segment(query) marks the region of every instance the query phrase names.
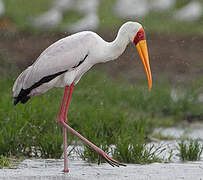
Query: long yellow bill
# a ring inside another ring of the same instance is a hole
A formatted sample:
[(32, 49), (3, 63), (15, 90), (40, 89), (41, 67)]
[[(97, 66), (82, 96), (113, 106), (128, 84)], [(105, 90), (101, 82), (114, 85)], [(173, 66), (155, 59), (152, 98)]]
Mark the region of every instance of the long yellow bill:
[(138, 42), (136, 46), (138, 52), (144, 66), (146, 73), (148, 81), (148, 87), (150, 91), (152, 87), (152, 79), (150, 67), (149, 61), (149, 57), (148, 52), (146, 40), (142, 40)]

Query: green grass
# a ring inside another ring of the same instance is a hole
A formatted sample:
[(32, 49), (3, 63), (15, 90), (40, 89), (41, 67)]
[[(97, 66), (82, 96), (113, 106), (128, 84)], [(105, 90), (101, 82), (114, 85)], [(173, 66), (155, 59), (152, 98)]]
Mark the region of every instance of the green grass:
[(160, 146), (161, 147), (155, 148), (153, 144), (149, 147), (147, 147), (147, 145), (146, 141), (142, 135), (137, 132), (134, 136), (124, 135), (118, 136), (118, 140), (117, 140), (115, 145), (116, 147), (114, 151), (113, 152), (113, 157), (118, 160), (125, 163), (129, 163), (144, 164), (156, 162), (161, 162), (164, 160), (163, 159), (158, 157), (158, 154), (162, 153), (165, 149)]
[[(27, 106), (19, 105), (18, 107), (14, 107), (12, 104), (11, 90), (13, 81), (13, 79), (5, 79), (0, 81), (3, 86), (1, 86), (0, 91), (3, 93), (1, 98), (0, 109), (0, 114), (1, 120), (0, 127), (0, 154), (7, 155), (12, 154), (18, 156), (18, 155), (33, 156), (39, 156), (39, 151), (41, 157), (53, 157), (58, 158), (61, 156), (62, 150), (61, 148), (62, 138), (60, 134), (61, 133), (61, 129), (52, 118), (57, 114), (56, 110), (53, 111), (52, 106), (48, 107), (44, 104), (45, 102), (43, 99), (41, 103), (35, 103), (31, 106)], [(50, 105), (55, 103), (55, 99), (50, 99)], [(42, 112), (46, 112), (43, 114)]]
[(8, 16), (17, 29), (21, 30), (25, 30), (26, 29), (30, 30), (29, 22), (29, 18), (32, 16), (36, 16), (48, 10), (51, 4), (52, 0), (46, 0), (40, 1), (42, 0), (36, 0), (31, 3), (29, 2), (31, 1), (23, 0), (19, 0), (15, 1), (11, 0), (6, 0), (5, 2), (6, 16)]
[[(195, 117), (203, 117), (202, 104), (197, 101), (198, 88), (202, 83), (191, 84), (185, 91), (185, 95), (177, 101), (172, 100), (170, 93), (172, 87), (168, 84), (155, 84), (151, 92), (147, 91), (147, 83), (141, 83), (135, 86), (119, 81), (114, 81), (103, 73), (95, 71), (91, 71), (79, 82), (74, 91), (68, 115), (68, 121), (69, 125), (97, 145), (113, 155), (117, 159), (123, 162), (139, 163), (146, 163), (160, 160), (151, 149), (146, 149), (146, 144), (149, 142), (147, 137), (151, 135), (155, 127), (174, 125), (181, 122), (185, 118), (187, 114), (193, 115)], [(32, 99), (25, 105), (20, 104), (14, 107), (12, 103), (12, 87), (14, 80), (14, 76), (8, 77), (2, 76), (0, 79), (0, 90), (1, 94), (0, 101), (0, 155), (9, 156), (9, 155), (33, 157), (54, 158), (60, 158), (62, 153), (62, 128), (56, 123), (56, 119), (60, 105), (60, 103), (63, 93), (63, 89), (54, 89), (43, 95), (38, 96)], [(92, 153), (86, 146), (84, 151), (81, 155), (86, 161), (96, 161), (97, 155)], [(73, 145), (73, 141), (79, 141), (73, 135), (68, 135), (68, 143)], [(115, 152), (107, 149), (112, 145), (116, 145)]]
[(176, 8), (180, 8), (184, 6), (188, 3), (192, 1), (190, 0), (180, 0), (175, 2), (177, 3), (175, 4)]
[[(141, 19), (132, 19), (133, 21), (137, 21), (141, 22), (144, 26), (145, 30), (149, 32), (181, 34), (197, 34), (201, 35), (203, 27), (203, 24), (199, 22), (193, 24), (176, 21), (172, 17), (175, 11), (176, 10), (181, 7), (189, 1), (187, 0), (178, 0), (175, 6), (172, 10), (163, 12), (151, 12), (145, 17)], [(11, 21), (16, 29), (21, 30), (37, 31), (30, 27), (29, 22), (30, 17), (36, 17), (49, 9), (51, 5), (52, 0), (37, 0), (31, 3), (29, 2), (31, 1), (23, 0), (14, 1), (12, 0), (5, 1), (6, 11), (6, 16), (8, 16)], [(102, 0), (99, 9), (99, 13), (100, 23), (99, 30), (112, 30), (112, 29), (116, 30), (125, 22), (129, 19), (124, 19), (117, 17), (113, 11), (113, 7), (116, 1), (114, 0)], [(74, 11), (70, 11), (64, 14), (64, 19), (62, 23), (58, 25), (54, 31), (64, 31), (64, 27), (79, 20), (83, 15)]]
[(0, 155), (0, 169), (4, 167), (6, 167), (11, 168), (12, 161), (7, 157), (6, 157), (2, 155)]
[[(152, 129), (147, 125), (151, 124), (145, 120), (147, 119), (140, 119), (133, 121), (128, 122), (125, 118), (118, 122), (116, 119), (109, 123), (110, 124), (104, 123), (99, 123), (97, 128), (92, 131), (90, 126), (88, 132), (88, 138), (92, 140), (97, 145), (106, 152), (111, 155), (116, 159), (124, 163), (136, 163), (143, 164), (155, 162), (160, 162), (163, 160), (160, 158), (158, 158), (158, 153), (161, 153), (164, 149), (161, 150), (161, 147), (154, 149), (155, 146), (147, 147), (147, 140), (146, 136), (150, 133)], [(91, 149), (87, 146), (84, 146), (84, 151), (79, 152), (79, 153), (83, 160), (90, 162), (95, 162), (98, 158), (98, 154)], [(109, 146), (113, 144), (113, 147)]]
[(178, 143), (178, 147), (179, 153), (178, 155), (182, 161), (196, 161), (200, 160), (200, 157), (202, 153), (203, 149), (203, 145), (199, 145), (201, 144), (197, 141), (199, 140), (190, 140), (189, 142), (187, 141), (182, 140), (180, 141), (182, 142)]
[[(198, 96), (202, 90), (201, 86), (202, 80), (196, 80), (190, 84), (187, 88), (180, 86), (178, 89), (180, 93), (184, 92), (185, 95), (175, 101), (171, 98), (171, 93), (172, 85), (165, 83), (158, 83), (154, 84), (152, 91), (148, 93), (146, 81), (140, 82), (136, 86), (127, 84), (121, 80), (116, 81), (111, 79), (105, 74), (95, 71), (87, 74), (74, 90), (73, 98), (71, 104), (68, 115), (69, 125), (118, 160), (125, 163), (147, 163), (164, 161), (156, 155), (163, 150), (161, 147), (156, 148), (147, 146), (148, 140), (151, 135), (155, 127), (175, 125), (182, 122), (183, 119), (193, 118), (199, 120), (203, 119), (202, 107), (203, 103), (198, 102)], [(6, 165), (3, 157), (9, 157), (10, 155), (31, 157), (54, 158), (60, 158), (62, 154), (62, 127), (56, 123), (56, 119), (64, 89), (54, 89), (43, 95), (34, 98), (25, 106), (21, 104), (15, 107), (12, 104), (12, 86), (16, 76), (16, 68), (7, 54), (0, 54), (0, 85), (0, 90), (1, 94), (0, 99), (0, 153), (4, 166)], [(18, 30), (26, 30), (36, 32), (29, 26), (29, 17), (33, 16), (35, 17), (48, 10), (52, 0), (36, 0), (31, 3), (27, 0), (5, 1), (6, 9), (6, 14), (12, 22), (13, 26)], [(174, 9), (172, 11), (159, 13), (152, 12), (146, 17), (139, 21), (143, 24), (146, 31), (170, 33), (193, 34), (202, 34), (203, 23), (193, 25), (186, 23), (181, 23), (171, 19)], [(115, 0), (103, 0), (100, 5), (99, 14), (101, 20), (99, 30), (117, 30), (121, 24), (127, 21), (116, 16), (112, 10)], [(75, 22), (84, 15), (71, 11), (64, 14), (64, 20), (54, 31), (59, 31), (67, 25)], [(89, 162), (95, 162), (99, 156), (88, 147), (84, 145), (84, 151), (78, 153), (85, 160)], [(67, 143), (71, 144), (78, 141), (75, 137), (69, 134)], [(186, 0), (176, 3), (176, 8), (179, 8), (185, 4)], [(159, 138), (164, 139), (160, 133)], [(9, 72), (9, 77), (4, 76)], [(187, 147), (182, 144), (183, 149)], [(111, 148), (113, 144), (116, 148)], [(193, 144), (192, 147), (197, 145)]]

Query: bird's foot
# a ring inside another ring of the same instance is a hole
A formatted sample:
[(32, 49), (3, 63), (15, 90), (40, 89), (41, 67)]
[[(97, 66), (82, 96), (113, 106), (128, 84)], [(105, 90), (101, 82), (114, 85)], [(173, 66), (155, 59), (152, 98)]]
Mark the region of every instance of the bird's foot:
[(115, 167), (114, 166), (120, 167), (118, 166), (126, 166), (126, 165), (119, 162), (108, 156), (104, 151), (100, 149), (99, 151), (98, 149), (98, 153), (99, 157), (98, 160), (98, 164), (100, 164), (100, 156), (104, 158), (106, 162), (108, 162), (111, 166)]
[(66, 169), (62, 170), (62, 172), (67, 173), (69, 172), (69, 169)]

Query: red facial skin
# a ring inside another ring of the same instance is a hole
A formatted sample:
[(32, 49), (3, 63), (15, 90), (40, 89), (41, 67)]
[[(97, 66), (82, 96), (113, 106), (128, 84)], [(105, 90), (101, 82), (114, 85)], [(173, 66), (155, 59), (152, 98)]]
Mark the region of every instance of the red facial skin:
[(145, 33), (142, 27), (137, 33), (134, 39), (134, 41), (133, 41), (136, 46), (138, 42), (142, 40), (146, 40)]

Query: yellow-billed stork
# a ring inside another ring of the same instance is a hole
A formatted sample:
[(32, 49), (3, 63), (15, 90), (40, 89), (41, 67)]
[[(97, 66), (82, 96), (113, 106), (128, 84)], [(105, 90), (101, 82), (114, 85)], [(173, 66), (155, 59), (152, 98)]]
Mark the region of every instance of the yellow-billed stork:
[(67, 163), (67, 143), (66, 130), (70, 131), (93, 149), (110, 164), (113, 166), (123, 165), (110, 157), (102, 150), (82, 136), (67, 124), (67, 113), (71, 98), (74, 86), (78, 83), (80, 79), (93, 65), (113, 60), (119, 57), (124, 51), (127, 45), (131, 42), (135, 44), (145, 69), (147, 75), (149, 91), (152, 87), (152, 80), (145, 34), (142, 25), (136, 22), (128, 22), (122, 25), (115, 40), (111, 42), (104, 41), (100, 36), (93, 32), (89, 31), (85, 31), (74, 34), (59, 40), (44, 50), (34, 63), (21, 73), (15, 82), (13, 87), (14, 105), (20, 102), (24, 104), (32, 97), (41, 94), (54, 87), (65, 87), (64, 95), (58, 117), (57, 122), (62, 125), (63, 129), (64, 165), (64, 173), (69, 171)]

